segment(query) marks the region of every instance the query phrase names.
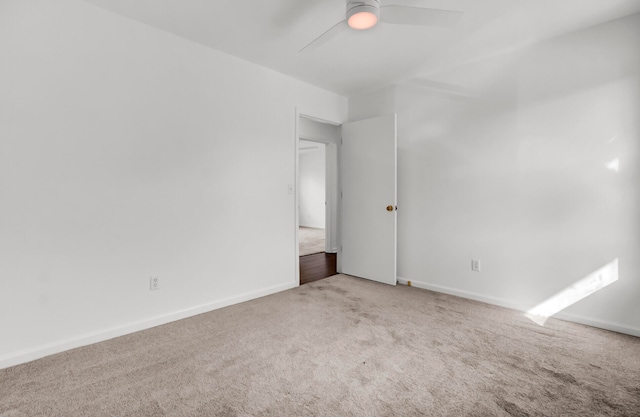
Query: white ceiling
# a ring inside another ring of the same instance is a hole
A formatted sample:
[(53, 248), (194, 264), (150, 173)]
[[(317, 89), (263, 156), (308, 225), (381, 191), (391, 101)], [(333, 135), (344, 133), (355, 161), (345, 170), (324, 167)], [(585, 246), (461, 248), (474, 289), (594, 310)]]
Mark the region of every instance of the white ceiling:
[(300, 49), (345, 17), (345, 0), (86, 0), (103, 8), (205, 45), (289, 75), (328, 90), (344, 95), (370, 90), (384, 85), (415, 79), (428, 80), (440, 73), (479, 59), (541, 40), (635, 13), (640, 11), (640, 0), (388, 0), (386, 4), (397, 4), (463, 11), (464, 15), (454, 28), (446, 28), (388, 25), (379, 25), (368, 31), (347, 31), (311, 52), (297, 53)]

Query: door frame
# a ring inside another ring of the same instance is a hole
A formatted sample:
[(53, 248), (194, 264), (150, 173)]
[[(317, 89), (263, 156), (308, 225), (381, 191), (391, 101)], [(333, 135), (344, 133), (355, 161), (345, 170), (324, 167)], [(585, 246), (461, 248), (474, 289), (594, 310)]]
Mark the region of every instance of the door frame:
[[(293, 192), (294, 196), (294, 236), (295, 248), (294, 252), (295, 258), (295, 284), (299, 286), (300, 282), (299, 235), (298, 237), (299, 225), (299, 187), (300, 183), (299, 162), (299, 139), (311, 141), (327, 145), (325, 151), (325, 249), (334, 249), (329, 247), (332, 237), (335, 237), (337, 250), (340, 246), (341, 239), (340, 232), (339, 199), (339, 184), (340, 178), (339, 167), (340, 161), (339, 148), (338, 144), (335, 144), (335, 174), (336, 176), (333, 181), (329, 181), (329, 171), (327, 168), (330, 163), (329, 157), (331, 141), (318, 138), (301, 137), (300, 133), (300, 118), (303, 117), (310, 120), (321, 123), (339, 127), (343, 123), (323, 119), (301, 112), (296, 106), (295, 111), (295, 118), (294, 159), (295, 163)], [(332, 196), (333, 194), (338, 208), (335, 213), (336, 219), (336, 225), (335, 236), (331, 236), (328, 227), (333, 219), (330, 214), (330, 208), (334, 202)], [(337, 184), (333, 193), (329, 191), (330, 184)]]

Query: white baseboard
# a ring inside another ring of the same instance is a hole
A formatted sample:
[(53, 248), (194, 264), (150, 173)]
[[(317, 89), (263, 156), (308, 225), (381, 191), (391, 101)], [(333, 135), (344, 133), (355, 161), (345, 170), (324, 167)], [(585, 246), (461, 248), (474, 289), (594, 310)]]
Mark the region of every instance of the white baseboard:
[(318, 225), (302, 224), (302, 223), (298, 225), (301, 227), (316, 229), (320, 229), (324, 230), (326, 228), (323, 226)]
[(134, 322), (99, 330), (93, 332), (20, 351), (0, 357), (0, 369), (6, 368), (35, 360), (40, 358), (72, 349), (96, 343), (179, 320), (242, 302), (281, 292), (299, 286), (296, 284), (284, 284), (231, 297), (209, 303), (188, 308)]
[(627, 334), (633, 336), (640, 337), (640, 328), (631, 327), (609, 322), (589, 318), (582, 316), (565, 313), (560, 312), (552, 317), (562, 320), (573, 322), (590, 326), (619, 333)]
[(404, 278), (398, 277), (397, 280), (399, 284), (408, 285), (415, 287), (456, 296), (483, 302), (490, 304), (517, 310), (521, 311), (521, 309), (514, 303), (507, 300), (485, 296), (475, 293), (438, 285), (430, 284), (418, 281), (410, 280)]
[[(444, 286), (436, 285), (404, 278), (398, 277), (397, 282), (403, 285), (408, 285), (436, 292), (443, 293), (486, 303), (525, 312), (522, 308), (514, 303), (504, 299), (490, 297), (475, 293), (456, 289)], [(558, 313), (552, 317), (567, 321), (573, 322), (633, 336), (640, 337), (640, 328), (631, 327), (618, 324), (566, 313)]]

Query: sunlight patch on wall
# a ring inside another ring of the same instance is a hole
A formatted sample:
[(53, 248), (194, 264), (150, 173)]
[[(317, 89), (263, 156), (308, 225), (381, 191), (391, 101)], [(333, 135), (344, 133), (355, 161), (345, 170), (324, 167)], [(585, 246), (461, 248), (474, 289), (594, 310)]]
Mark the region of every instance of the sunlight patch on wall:
[(525, 315), (527, 317), (539, 325), (543, 326), (548, 318), (590, 295), (604, 288), (614, 282), (618, 280), (618, 258), (612, 261), (595, 271), (553, 296), (529, 310)]
[(618, 172), (619, 172), (620, 166), (619, 159), (617, 158), (611, 161), (606, 164), (606, 168), (613, 171)]

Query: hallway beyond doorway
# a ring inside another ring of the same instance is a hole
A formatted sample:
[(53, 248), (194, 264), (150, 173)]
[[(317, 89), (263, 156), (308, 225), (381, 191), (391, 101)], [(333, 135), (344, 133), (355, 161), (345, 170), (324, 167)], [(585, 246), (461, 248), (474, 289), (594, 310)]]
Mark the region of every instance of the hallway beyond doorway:
[(305, 256), (307, 255), (325, 252), (325, 229), (305, 227), (301, 226), (299, 229), (299, 256)]

